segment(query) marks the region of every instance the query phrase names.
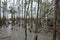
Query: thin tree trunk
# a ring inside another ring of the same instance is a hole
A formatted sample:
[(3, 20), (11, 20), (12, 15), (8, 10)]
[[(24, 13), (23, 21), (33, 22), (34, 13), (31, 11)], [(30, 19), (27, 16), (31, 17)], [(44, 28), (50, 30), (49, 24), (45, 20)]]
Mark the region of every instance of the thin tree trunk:
[(31, 2), (31, 30), (33, 28), (32, 25), (32, 5), (33, 7), (32, 3), (33, 5), (33, 0)]
[(13, 14), (11, 14), (12, 25), (13, 27)]
[(13, 15), (13, 25), (15, 25), (15, 12)]
[(6, 28), (8, 24), (7, 25), (8, 21), (8, 17), (7, 10), (7, 0), (6, 1), (6, 15), (7, 13), (6, 17), (7, 15), (6, 20)]
[(34, 40), (37, 40), (38, 38), (37, 32), (35, 36), (34, 35)]
[(13, 26), (15, 22), (15, 12), (13, 15)]
[[(23, 26), (23, 5), (22, 7), (22, 28)], [(23, 0), (22, 1), (22, 6), (23, 4)]]
[[(28, 17), (29, 15), (29, 6), (30, 0), (29, 1), (27, 11)], [(28, 23), (30, 17), (28, 19), (27, 17), (27, 22), (29, 25), (29, 21)]]
[(20, 17), (20, 11), (21, 13), (20, 8), (20, 0), (19, 0), (19, 27), (21, 22), (20, 21), (21, 20)]
[(6, 1), (4, 0), (3, 5), (3, 24), (6, 25), (6, 21), (5, 23), (6, 19), (5, 15), (6, 11)]
[(1, 0), (0, 1), (0, 25), (2, 24), (1, 21), (2, 23), (1, 18)]
[(24, 22), (25, 24), (24, 23), (25, 27), (25, 40), (27, 40), (27, 31), (26, 20), (26, 0), (25, 1), (25, 5), (24, 8), (25, 6), (24, 11)]
[(41, 8), (42, 10), (41, 6), (42, 8), (41, 4), (39, 10), (40, 8), (40, 16), (39, 21), (39, 26), (42, 27), (41, 21), (43, 20), (40, 19), (41, 17)]
[(1, 18), (1, 0), (0, 1), (0, 20)]
[(38, 14), (39, 10), (39, 0), (38, 0), (38, 4), (37, 11), (37, 16), (36, 20), (37, 18), (36, 25), (35, 31), (36, 35), (34, 39), (34, 40), (38, 40), (38, 33), (37, 35), (38, 31), (38, 26), (39, 28), (38, 23), (38, 16), (39, 12)]

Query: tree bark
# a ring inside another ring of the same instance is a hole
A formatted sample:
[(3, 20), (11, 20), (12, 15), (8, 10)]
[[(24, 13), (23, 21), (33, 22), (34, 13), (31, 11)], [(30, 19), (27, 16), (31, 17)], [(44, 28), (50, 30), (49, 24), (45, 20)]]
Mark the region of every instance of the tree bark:
[(26, 15), (26, 0), (25, 1), (24, 12), (24, 20), (25, 32), (25, 40), (27, 40), (27, 30), (26, 21), (27, 21), (26, 18), (27, 20)]
[(58, 13), (59, 1), (60, 0), (55, 0), (55, 19), (54, 26), (53, 30), (54, 28), (53, 33), (53, 40), (56, 40), (56, 22), (58, 22), (57, 19)]
[(37, 18), (36, 23), (35, 31), (36, 35), (34, 39), (34, 40), (38, 40), (38, 33), (37, 35), (38, 31), (38, 27), (39, 29), (38, 22), (38, 16), (39, 12), (38, 14), (39, 10), (39, 0), (38, 0), (38, 4), (37, 11), (37, 15), (36, 20)]
[(1, 18), (1, 0), (0, 1), (0, 20)]
[(31, 30), (33, 28), (32, 25), (32, 8), (33, 4), (32, 6), (33, 0), (31, 0)]

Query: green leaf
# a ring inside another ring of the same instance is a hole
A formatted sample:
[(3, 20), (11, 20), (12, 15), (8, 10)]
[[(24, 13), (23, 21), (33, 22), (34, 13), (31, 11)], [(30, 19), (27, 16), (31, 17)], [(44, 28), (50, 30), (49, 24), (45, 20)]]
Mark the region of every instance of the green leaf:
[(16, 12), (16, 10), (15, 10), (12, 8), (11, 7), (10, 13), (15, 14)]

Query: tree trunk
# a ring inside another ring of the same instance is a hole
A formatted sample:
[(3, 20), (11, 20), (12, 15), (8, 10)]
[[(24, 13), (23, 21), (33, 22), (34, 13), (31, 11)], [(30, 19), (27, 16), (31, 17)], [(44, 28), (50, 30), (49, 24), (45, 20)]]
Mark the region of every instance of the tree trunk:
[(5, 9), (6, 11), (5, 2), (7, 1), (4, 0), (3, 5), (3, 9), (2, 7), (3, 11), (3, 23), (5, 26)]
[(24, 21), (25, 25), (24, 23), (25, 29), (25, 40), (27, 40), (27, 31), (26, 20), (26, 0), (25, 1), (24, 12)]
[(38, 31), (38, 27), (39, 29), (38, 22), (38, 16), (39, 12), (38, 14), (39, 10), (39, 0), (38, 0), (38, 4), (37, 11), (37, 15), (36, 20), (37, 18), (36, 23), (35, 31), (36, 35), (34, 39), (34, 40), (38, 40), (38, 33), (37, 35)]
[(58, 10), (59, 4), (59, 0), (55, 0), (55, 21), (53, 33), (53, 40), (56, 40), (56, 22), (58, 22), (57, 19), (58, 13), (59, 15)]
[[(22, 28), (23, 26), (23, 6), (22, 8)], [(22, 6), (23, 4), (23, 0), (22, 1)]]
[(0, 1), (0, 26), (2, 24), (1, 17), (1, 0)]
[(31, 30), (33, 28), (32, 25), (32, 8), (33, 4), (32, 6), (33, 0), (31, 2)]
[(11, 14), (12, 25), (13, 27), (13, 14)]
[(20, 8), (20, 0), (19, 0), (19, 27), (21, 22), (20, 21), (21, 20), (20, 17), (20, 11), (21, 13)]
[(35, 36), (34, 35), (34, 40), (38, 40), (38, 37), (37, 32)]
[(59, 33), (58, 36), (58, 40), (60, 40), (60, 0), (57, 0), (56, 3), (56, 8), (57, 10), (56, 9), (57, 13), (58, 20), (57, 18), (58, 22), (58, 26), (59, 24), (58, 29), (59, 29), (58, 32)]

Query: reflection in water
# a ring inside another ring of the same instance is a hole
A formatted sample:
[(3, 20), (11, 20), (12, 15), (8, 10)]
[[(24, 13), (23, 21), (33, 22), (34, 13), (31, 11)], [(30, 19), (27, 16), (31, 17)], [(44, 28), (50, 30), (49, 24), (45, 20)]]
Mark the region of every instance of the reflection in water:
[[(19, 25), (14, 25), (13, 28), (13, 30), (11, 30), (11, 26), (12, 28), (11, 24), (6, 28), (4, 25), (2, 28), (0, 32), (1, 32), (0, 35), (2, 38), (5, 38), (0, 40), (20, 40), (20, 39), (23, 40), (25, 39), (24, 33), (25, 35), (24, 31), (25, 29), (21, 27), (17, 26)], [(52, 36), (48, 36), (47, 34), (42, 33), (38, 33), (38, 40), (47, 40), (47, 39), (51, 40), (52, 38)], [(28, 29), (27, 34), (28, 38), (26, 39), (30, 40), (34, 40), (35, 33), (32, 32), (31, 34)], [(28, 27), (29, 29), (29, 26)], [(17, 30), (17, 31), (16, 32), (16, 30)], [(10, 37), (9, 38), (9, 36), (10, 36)], [(7, 39), (7, 38), (8, 38), (9, 39)]]

